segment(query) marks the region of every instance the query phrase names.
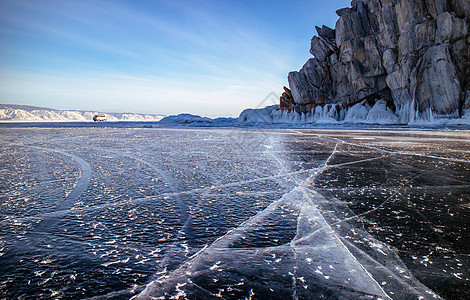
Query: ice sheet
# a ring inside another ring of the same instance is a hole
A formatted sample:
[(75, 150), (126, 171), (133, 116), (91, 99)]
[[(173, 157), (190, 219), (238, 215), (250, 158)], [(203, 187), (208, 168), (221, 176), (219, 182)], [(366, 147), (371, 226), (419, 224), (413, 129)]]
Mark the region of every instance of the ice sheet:
[[(297, 186), (262, 211), (196, 254), (174, 271), (163, 275), (152, 283), (135, 299), (160, 298), (204, 298), (217, 297), (238, 299), (245, 297), (280, 299), (319, 299), (327, 297), (338, 299), (346, 299), (368, 298), (372, 299), (437, 298), (440, 297), (417, 281), (404, 265), (393, 249), (375, 239), (363, 229), (359, 222), (355, 222), (357, 216), (342, 202), (336, 199), (326, 199), (311, 186), (317, 176), (331, 167), (329, 163), (336, 153), (339, 143), (336, 143), (331, 153), (321, 166), (310, 171), (311, 175), (302, 181), (292, 177)], [(264, 237), (269, 240), (279, 238), (270, 234), (272, 227), (282, 228), (288, 221), (296, 223), (296, 235), (277, 246), (257, 242)], [(276, 147), (280, 143), (272, 139), (268, 149), (280, 169), (288, 170), (285, 162), (276, 155)], [(353, 163), (364, 163), (363, 159)]]
[(469, 203), (469, 134), (464, 131), (268, 130), (252, 128), (200, 129), (76, 127), (40, 128), (2, 128), (1, 150), (0, 261), (0, 293), (5, 298), (29, 297), (34, 298), (88, 297), (99, 296), (109, 298), (181, 297), (270, 298), (287, 299), (328, 297), (333, 299), (356, 298), (375, 299), (438, 298), (432, 289), (445, 297), (468, 294), (469, 266), (466, 238), (469, 231), (466, 215)]

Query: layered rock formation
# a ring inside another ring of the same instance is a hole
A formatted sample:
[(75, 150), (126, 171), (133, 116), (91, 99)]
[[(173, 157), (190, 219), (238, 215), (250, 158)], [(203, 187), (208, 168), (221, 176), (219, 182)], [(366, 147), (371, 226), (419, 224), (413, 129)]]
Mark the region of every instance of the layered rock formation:
[(361, 106), (369, 113), (373, 107), (395, 115), (395, 123), (411, 123), (417, 120), (430, 120), (434, 118), (458, 118), (470, 113), (470, 0), (357, 0), (351, 2), (351, 7), (336, 11), (339, 17), (334, 30), (325, 26), (316, 28), (318, 35), (312, 38), (310, 52), (313, 56), (305, 64), (300, 71), (289, 73), (288, 80), (290, 89), (286, 89), (281, 97), (280, 110), (272, 117), (280, 119), (288, 113), (300, 114), (301, 118), (315, 120), (315, 115), (325, 115), (338, 121), (344, 120), (353, 105), (358, 112)]

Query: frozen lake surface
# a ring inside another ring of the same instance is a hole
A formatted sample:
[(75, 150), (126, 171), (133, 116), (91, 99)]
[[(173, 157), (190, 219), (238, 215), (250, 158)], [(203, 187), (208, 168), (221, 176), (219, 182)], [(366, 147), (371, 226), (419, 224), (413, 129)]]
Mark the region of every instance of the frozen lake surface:
[(222, 128), (183, 128), (47, 127), (23, 128), (11, 126), (0, 128), (0, 298), (83, 298), (126, 299), (130, 298), (187, 299), (387, 299), (470, 299), (470, 131), (264, 129)]

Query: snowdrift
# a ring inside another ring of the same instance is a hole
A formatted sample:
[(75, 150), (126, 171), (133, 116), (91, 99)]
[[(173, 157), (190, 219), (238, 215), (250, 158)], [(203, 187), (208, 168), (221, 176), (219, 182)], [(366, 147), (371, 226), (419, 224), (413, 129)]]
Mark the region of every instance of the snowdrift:
[(233, 123), (237, 119), (233, 118), (226, 118), (222, 117), (213, 119), (206, 117), (202, 117), (197, 115), (187, 114), (181, 114), (175, 115), (168, 116), (162, 119), (158, 122), (159, 125), (172, 126), (227, 126)]

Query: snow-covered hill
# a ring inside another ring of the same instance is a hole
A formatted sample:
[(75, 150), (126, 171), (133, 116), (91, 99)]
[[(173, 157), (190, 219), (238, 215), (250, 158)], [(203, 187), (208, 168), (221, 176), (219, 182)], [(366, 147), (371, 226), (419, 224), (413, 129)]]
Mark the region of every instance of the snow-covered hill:
[[(36, 121), (92, 121), (95, 114), (100, 113), (93, 111), (62, 110), (40, 107), (22, 105), (4, 104), (0, 104), (0, 121), (21, 121), (25, 122)], [(125, 113), (106, 113), (106, 117), (107, 121), (159, 121), (164, 117), (163, 115), (151, 114)]]

